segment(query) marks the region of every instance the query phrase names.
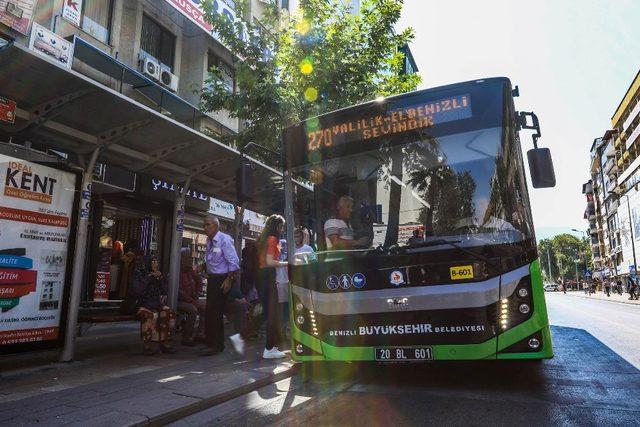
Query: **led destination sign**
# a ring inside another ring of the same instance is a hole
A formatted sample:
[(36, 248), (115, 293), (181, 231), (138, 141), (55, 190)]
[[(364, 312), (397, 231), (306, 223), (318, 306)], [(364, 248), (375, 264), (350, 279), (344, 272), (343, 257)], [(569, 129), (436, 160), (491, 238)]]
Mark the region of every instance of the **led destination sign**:
[(307, 134), (307, 147), (309, 152), (350, 142), (370, 140), (388, 135), (397, 134), (429, 127), (438, 124), (472, 117), (471, 98), (468, 94), (441, 99), (422, 104), (408, 106), (391, 110), (385, 114), (380, 114), (350, 121), (339, 122), (326, 127), (321, 127), (317, 119), (312, 119), (306, 122)]

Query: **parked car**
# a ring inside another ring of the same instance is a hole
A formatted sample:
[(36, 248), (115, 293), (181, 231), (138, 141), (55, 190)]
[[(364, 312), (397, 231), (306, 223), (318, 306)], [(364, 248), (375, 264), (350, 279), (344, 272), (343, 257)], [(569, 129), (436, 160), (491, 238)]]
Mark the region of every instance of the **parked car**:
[(553, 292), (558, 291), (560, 290), (559, 285), (550, 283), (546, 283), (548, 284), (544, 284), (543, 289), (547, 292)]

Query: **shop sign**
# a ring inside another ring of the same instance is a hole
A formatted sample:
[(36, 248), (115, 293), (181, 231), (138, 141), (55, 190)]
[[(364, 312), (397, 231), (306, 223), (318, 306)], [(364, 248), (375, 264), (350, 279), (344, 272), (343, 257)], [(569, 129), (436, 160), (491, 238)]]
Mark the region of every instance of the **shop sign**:
[[(169, 191), (174, 194), (175, 188), (174, 184), (169, 183), (156, 178), (153, 178), (151, 181), (153, 191)], [(190, 188), (185, 195), (189, 198), (205, 202), (209, 201), (209, 196), (201, 192), (199, 192)], [(178, 189), (181, 194), (184, 190), (183, 187), (179, 186)]]
[(76, 178), (74, 174), (0, 154), (0, 346), (58, 340), (60, 333), (61, 310), (63, 291), (67, 281), (65, 276), (66, 270), (72, 212), (76, 186)]
[(64, 19), (79, 27), (81, 22), (81, 16), (82, 4), (83, 0), (64, 0), (62, 15)]
[(235, 206), (231, 203), (227, 202), (211, 197), (210, 198), (210, 202), (209, 213), (221, 217), (229, 219), (235, 219)]
[[(201, 5), (204, 0), (166, 0), (172, 7), (176, 9), (204, 31), (220, 42), (220, 39), (213, 29), (213, 25), (206, 21), (204, 9)], [(227, 18), (233, 23), (236, 19), (235, 10), (231, 7), (221, 0), (213, 0), (212, 7), (214, 12)]]
[(0, 97), (0, 121), (5, 122), (12, 123), (12, 125), (15, 121), (16, 114), (16, 110), (17, 106), (15, 101), (6, 98)]
[(29, 48), (43, 55), (53, 59), (68, 68), (71, 68), (73, 53), (73, 44), (38, 24), (34, 22), (32, 28)]
[(98, 301), (99, 300), (109, 300), (110, 284), (110, 272), (104, 272), (100, 271), (96, 273), (96, 280), (94, 294), (94, 300)]
[(0, 22), (17, 31), (24, 35), (27, 35), (29, 26), (33, 13), (36, 0), (10, 0), (8, 1), (0, 1)]

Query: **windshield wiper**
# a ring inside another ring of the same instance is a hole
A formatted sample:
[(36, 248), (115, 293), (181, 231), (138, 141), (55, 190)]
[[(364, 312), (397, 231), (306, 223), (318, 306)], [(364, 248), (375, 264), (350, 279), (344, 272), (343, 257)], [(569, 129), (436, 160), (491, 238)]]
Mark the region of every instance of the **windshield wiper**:
[(454, 240), (439, 239), (435, 240), (427, 241), (415, 243), (404, 247), (402, 249), (406, 250), (422, 248), (435, 246), (442, 245), (449, 245), (475, 258), (483, 261), (494, 266), (495, 268), (496, 264), (493, 261), (483, 255), (475, 253), (457, 244), (462, 242), (459, 240)]

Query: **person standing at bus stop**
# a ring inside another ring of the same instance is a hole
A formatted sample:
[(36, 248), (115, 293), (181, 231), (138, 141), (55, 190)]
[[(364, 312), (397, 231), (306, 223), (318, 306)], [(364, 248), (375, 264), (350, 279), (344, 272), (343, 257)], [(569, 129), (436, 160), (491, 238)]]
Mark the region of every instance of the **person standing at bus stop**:
[[(219, 219), (214, 216), (206, 216), (203, 225), (205, 234), (207, 235), (206, 246), (205, 263), (198, 268), (207, 274), (207, 294), (205, 310), (205, 342), (206, 348), (200, 353), (204, 355), (212, 355), (224, 351), (224, 331), (223, 314), (228, 294), (235, 281), (239, 268), (239, 260), (232, 237), (219, 230)], [(236, 350), (241, 354), (244, 350), (244, 340), (238, 332), (230, 338)]]
[(259, 267), (256, 279), (262, 298), (266, 303), (265, 308), (267, 323), (266, 340), (263, 358), (268, 359), (286, 358), (286, 354), (280, 351), (277, 346), (285, 339), (282, 331), (281, 314), (279, 309), (276, 279), (276, 268), (289, 266), (286, 261), (280, 261), (281, 249), (279, 241), (284, 229), (285, 220), (281, 215), (272, 215), (267, 218), (262, 233), (257, 240)]

